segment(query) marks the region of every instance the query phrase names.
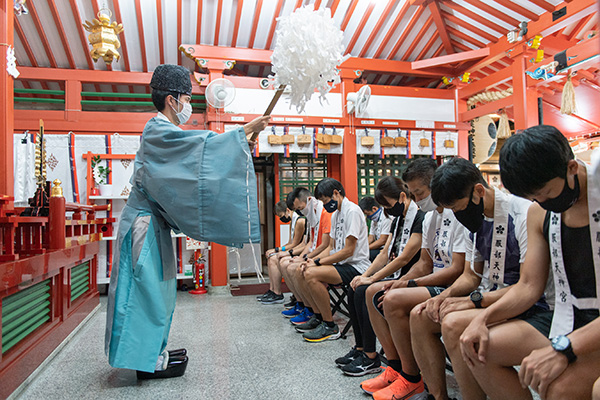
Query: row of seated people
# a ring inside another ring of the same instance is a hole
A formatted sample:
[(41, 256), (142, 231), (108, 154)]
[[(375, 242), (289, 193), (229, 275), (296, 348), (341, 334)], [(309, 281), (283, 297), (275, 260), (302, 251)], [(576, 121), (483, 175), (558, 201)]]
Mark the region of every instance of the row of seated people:
[[(318, 183), (313, 197), (305, 188), (296, 188), (276, 211), (285, 220), (297, 212), (294, 235), (285, 248), (267, 250), (271, 289), (258, 299), (264, 303), (284, 303), (280, 285), (282, 276), (295, 297), (282, 312), (309, 343), (338, 339), (341, 332), (333, 320), (327, 285), (347, 284), (350, 314), (356, 346), (334, 362), (346, 375), (380, 374), (361, 383), (360, 388), (377, 399), (448, 399), (445, 370), (447, 353), (463, 399), (532, 399), (531, 389), (543, 399), (589, 399), (600, 400), (600, 358), (600, 299), (600, 167), (593, 168), (575, 159), (567, 140), (555, 127), (539, 125), (507, 139), (500, 153), (500, 169), (503, 185), (511, 194), (489, 186), (476, 166), (468, 160), (454, 157), (438, 168), (432, 159), (415, 159), (401, 177), (384, 177), (378, 182), (374, 199), (361, 199), (361, 208), (346, 198), (342, 184), (329, 177)], [(382, 370), (380, 356), (375, 350), (378, 338), (387, 358), (387, 368)], [(383, 244), (382, 249), (370, 260), (370, 251)], [(372, 221), (368, 232), (365, 216)], [(600, 154), (594, 156), (600, 165)]]

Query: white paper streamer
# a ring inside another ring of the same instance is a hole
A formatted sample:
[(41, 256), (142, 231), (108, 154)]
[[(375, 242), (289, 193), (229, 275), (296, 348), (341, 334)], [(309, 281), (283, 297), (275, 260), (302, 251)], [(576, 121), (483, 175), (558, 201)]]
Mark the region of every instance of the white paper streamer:
[(303, 111), (306, 103), (312, 96), (317, 88), (320, 93), (320, 101), (324, 100), (327, 93), (340, 81), (338, 66), (350, 56), (344, 56), (343, 33), (334, 22), (329, 9), (325, 8), (315, 11), (312, 4), (298, 9), (288, 16), (278, 18), (278, 26), (274, 51), (271, 57), (274, 82), (276, 87), (287, 84), (291, 89), (290, 107), (294, 104), (299, 114)]

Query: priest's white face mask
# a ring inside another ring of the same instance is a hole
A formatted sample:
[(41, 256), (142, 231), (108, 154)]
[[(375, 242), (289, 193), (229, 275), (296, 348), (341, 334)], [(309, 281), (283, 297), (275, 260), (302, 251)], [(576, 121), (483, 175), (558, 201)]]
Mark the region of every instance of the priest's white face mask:
[(176, 115), (179, 125), (185, 124), (189, 119), (191, 117), (192, 111), (192, 107), (188, 100), (188, 102), (182, 102), (178, 99), (174, 99), (176, 100), (178, 104), (182, 106), (182, 108), (179, 112), (171, 106), (174, 112), (175, 110), (176, 114)]

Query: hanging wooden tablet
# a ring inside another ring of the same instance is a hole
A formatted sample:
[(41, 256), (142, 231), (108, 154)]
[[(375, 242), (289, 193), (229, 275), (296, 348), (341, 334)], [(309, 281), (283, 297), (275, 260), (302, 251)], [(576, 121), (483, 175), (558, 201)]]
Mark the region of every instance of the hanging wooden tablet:
[(268, 136), (268, 143), (271, 145), (281, 145), (282, 143), (281, 137), (280, 135), (272, 134)]
[(361, 137), (361, 145), (364, 146), (369, 147), (374, 146), (375, 143), (374, 138), (369, 136), (368, 131), (369, 130), (365, 129), (365, 136)]
[(305, 134), (301, 134), (297, 136), (296, 141), (297, 144), (302, 146), (303, 145), (309, 145), (312, 143), (312, 139), (311, 135)]
[(281, 139), (281, 144), (286, 145), (293, 144), (295, 143), (295, 139), (294, 135), (288, 134), (286, 134), (278, 137), (282, 138)]
[(395, 143), (395, 139), (391, 137), (387, 136), (383, 136), (381, 139), (381, 143), (380, 143), (382, 147), (393, 147)]
[(408, 142), (407, 138), (401, 136), (397, 136), (399, 137), (394, 138), (394, 145), (397, 147), (406, 147), (408, 146)]
[(343, 140), (341, 135), (337, 135), (336, 133), (336, 129), (334, 126), (332, 129), (331, 140), (331, 144), (337, 145), (341, 145)]
[(444, 141), (444, 147), (449, 148), (454, 148), (455, 145), (453, 140), (450, 140), (448, 139)]
[(429, 147), (429, 140), (425, 138), (421, 138), (419, 142), (419, 145), (422, 147)]

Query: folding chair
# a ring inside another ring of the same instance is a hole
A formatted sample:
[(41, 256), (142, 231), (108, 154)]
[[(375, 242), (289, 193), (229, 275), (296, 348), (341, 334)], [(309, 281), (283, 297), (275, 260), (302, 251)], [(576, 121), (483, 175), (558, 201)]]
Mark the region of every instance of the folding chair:
[(350, 315), (348, 309), (347, 293), (349, 285), (344, 284), (332, 285), (328, 285), (328, 289), (330, 297), (330, 303), (333, 316), (337, 312), (349, 318), (341, 332), (341, 337), (345, 339), (348, 332), (351, 327)]

